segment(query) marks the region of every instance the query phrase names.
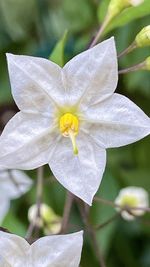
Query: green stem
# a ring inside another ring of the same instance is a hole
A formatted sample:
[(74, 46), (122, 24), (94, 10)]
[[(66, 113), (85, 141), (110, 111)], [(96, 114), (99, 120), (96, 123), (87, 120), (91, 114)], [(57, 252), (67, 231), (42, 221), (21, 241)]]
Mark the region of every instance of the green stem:
[(119, 74), (124, 74), (137, 71), (140, 70), (144, 70), (145, 68), (145, 62), (143, 62), (141, 63), (128, 68), (121, 70), (118, 71)]
[(119, 54), (118, 57), (119, 58), (123, 57), (123, 56), (128, 54), (134, 50), (137, 46), (135, 42), (135, 40), (132, 44)]

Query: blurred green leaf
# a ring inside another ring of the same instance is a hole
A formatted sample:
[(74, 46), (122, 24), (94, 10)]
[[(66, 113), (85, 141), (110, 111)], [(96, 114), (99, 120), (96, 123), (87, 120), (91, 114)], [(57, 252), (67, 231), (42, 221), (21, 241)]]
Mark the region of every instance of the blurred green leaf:
[(64, 51), (67, 38), (67, 32), (66, 30), (63, 36), (58, 42), (54, 48), (49, 58), (51, 60), (62, 67), (63, 67), (64, 63)]
[(31, 0), (27, 2), (23, 0), (1, 0), (0, 3), (0, 19), (2, 22), (4, 26), (5, 32), (10, 36), (12, 40), (19, 40), (25, 37), (30, 30), (31, 30), (33, 21), (35, 23), (37, 19), (37, 7), (36, 2), (35, 0)]
[(6, 216), (3, 222), (2, 227), (3, 227), (7, 229), (11, 232), (13, 233), (24, 237), (26, 233), (26, 228), (25, 226), (21, 221), (19, 217), (18, 219), (15, 215), (15, 213), (11, 208), (9, 212)]

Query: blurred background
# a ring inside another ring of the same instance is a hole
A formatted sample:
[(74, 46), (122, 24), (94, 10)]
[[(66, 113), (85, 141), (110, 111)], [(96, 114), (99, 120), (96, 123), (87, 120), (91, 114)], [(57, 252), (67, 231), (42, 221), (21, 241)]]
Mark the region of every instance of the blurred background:
[[(87, 48), (99, 25), (104, 17), (109, 0), (0, 0), (0, 131), (17, 110), (11, 94), (5, 54), (7, 52), (19, 54), (38, 56), (48, 58), (52, 52), (57, 42), (63, 37), (66, 31), (64, 59), (66, 61)], [(102, 250), (105, 257), (107, 267), (150, 267), (150, 214), (146, 214), (145, 216), (132, 222), (127, 222), (119, 217), (110, 224), (97, 232), (97, 240)], [(142, 187), (150, 192), (150, 137), (147, 137), (142, 140), (134, 144), (120, 148), (108, 150), (107, 162), (107, 166), (100, 189), (96, 195), (113, 201), (121, 188), (132, 185)], [(120, 52), (126, 48), (134, 39), (136, 35), (142, 28), (150, 23), (150, 0), (145, 0), (141, 7), (130, 8), (122, 12), (111, 24), (106, 33), (105, 38), (114, 35), (116, 39), (117, 50)], [(116, 91), (127, 96), (143, 109), (147, 115), (150, 115), (150, 73), (145, 71), (141, 71), (130, 74), (120, 75), (119, 84)], [(24, 236), (28, 226), (27, 213), (30, 206), (35, 203), (36, 188), (34, 185), (31, 190), (25, 195), (19, 199), (11, 202), (11, 207), (3, 222), (2, 226), (7, 228), (12, 232)], [(52, 176), (48, 167), (45, 167), (45, 183), (43, 200), (52, 207), (57, 214), (62, 216), (65, 198), (65, 190)], [(94, 225), (99, 224), (104, 222), (112, 216), (116, 212), (113, 208), (96, 202), (90, 210), (91, 222)], [(134, 52), (122, 58), (119, 62), (119, 70), (141, 62), (148, 56), (150, 56), (150, 48), (136, 49)], [(85, 234), (84, 246), (81, 263), (81, 267), (99, 267), (89, 236)], [(71, 215), (71, 219), (69, 232), (83, 228), (83, 223), (76, 205), (74, 205)], [(36, 171), (27, 172), (36, 183)]]

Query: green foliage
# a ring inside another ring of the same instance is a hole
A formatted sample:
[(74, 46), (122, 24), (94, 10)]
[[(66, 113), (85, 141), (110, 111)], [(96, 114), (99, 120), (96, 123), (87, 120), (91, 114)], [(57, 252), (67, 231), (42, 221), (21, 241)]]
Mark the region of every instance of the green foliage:
[(65, 46), (67, 39), (67, 32), (66, 30), (62, 38), (58, 42), (54, 48), (49, 58), (51, 60), (62, 67), (64, 64), (64, 52)]
[(35, 0), (31, 0), (27, 2), (23, 0), (12, 0), (14, 1), (8, 0), (1, 0), (0, 3), (0, 20), (3, 26), (3, 27), (8, 35), (12, 40), (19, 40), (28, 36), (32, 28), (32, 23), (36, 23), (35, 22), (37, 18), (37, 7), (36, 2)]

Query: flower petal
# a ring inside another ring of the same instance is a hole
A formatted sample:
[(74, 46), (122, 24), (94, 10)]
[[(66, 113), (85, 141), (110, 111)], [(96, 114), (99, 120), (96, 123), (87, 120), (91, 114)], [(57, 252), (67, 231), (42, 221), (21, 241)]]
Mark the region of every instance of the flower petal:
[(66, 64), (63, 69), (64, 75), (66, 79), (66, 88), (68, 88), (68, 94), (71, 102), (74, 103), (81, 101), (83, 105), (83, 107), (87, 105), (92, 104), (105, 98), (113, 93), (116, 88), (118, 79), (118, 75), (117, 58), (115, 45), (114, 38), (111, 38), (107, 40), (84, 52), (83, 52), (75, 57)]
[(104, 101), (98, 104), (89, 107), (84, 114), (85, 119), (86, 123), (82, 124), (87, 133), (92, 136), (94, 140), (99, 143), (106, 148), (113, 147), (117, 147), (129, 144), (141, 139), (150, 133), (150, 120), (144, 112), (136, 105), (126, 97), (118, 94), (114, 94), (108, 98)]
[(50, 114), (53, 110), (55, 106), (55, 102), (59, 102), (62, 100), (63, 88), (61, 72), (61, 68), (57, 65), (49, 60), (41, 58), (26, 56), (20, 56), (9, 54), (7, 54), (8, 67), (13, 97), (20, 110), (27, 111), (36, 111)]
[(4, 171), (0, 171), (0, 196), (8, 199), (12, 199), (17, 198), (24, 194), (25, 193), (30, 189), (32, 185), (32, 181), (24, 172), (16, 170), (2, 170)]
[(27, 257), (28, 249), (29, 251), (30, 246), (25, 239), (22, 238), (13, 234), (11, 234), (4, 232), (0, 231), (0, 256), (12, 267), (18, 267), (22, 266), (23, 263), (25, 267), (26, 265), (26, 261), (25, 257)]
[(9, 210), (10, 206), (10, 201), (11, 200), (7, 199), (7, 197), (0, 197), (0, 204), (1, 202), (0, 209), (0, 224), (1, 224), (4, 218)]
[(50, 153), (50, 148), (56, 138), (56, 134), (53, 131), (53, 127), (51, 119), (34, 114), (30, 114), (19, 112), (12, 118), (6, 126), (0, 138), (0, 148), (1, 152), (0, 157), (0, 163), (5, 169), (9, 168), (16, 169), (33, 169), (38, 167), (48, 162), (48, 157)]
[(79, 266), (83, 241), (83, 233), (82, 231), (77, 233), (65, 235), (51, 236), (45, 237), (40, 239), (31, 245), (31, 254), (33, 265), (31, 266), (38, 267), (44, 266), (47, 267), (77, 267)]
[(77, 196), (82, 199), (90, 205), (91, 205), (93, 197), (97, 190), (100, 184), (105, 167), (106, 159), (106, 154), (105, 149), (101, 148), (95, 143), (86, 135), (81, 132), (77, 137), (77, 144), (79, 152), (78, 155), (74, 155), (72, 146), (69, 138), (62, 137), (58, 143), (53, 151), (49, 161), (50, 167), (55, 176), (62, 185), (70, 191)]
[(0, 267), (12, 267), (14, 266), (10, 265), (0, 254)]

